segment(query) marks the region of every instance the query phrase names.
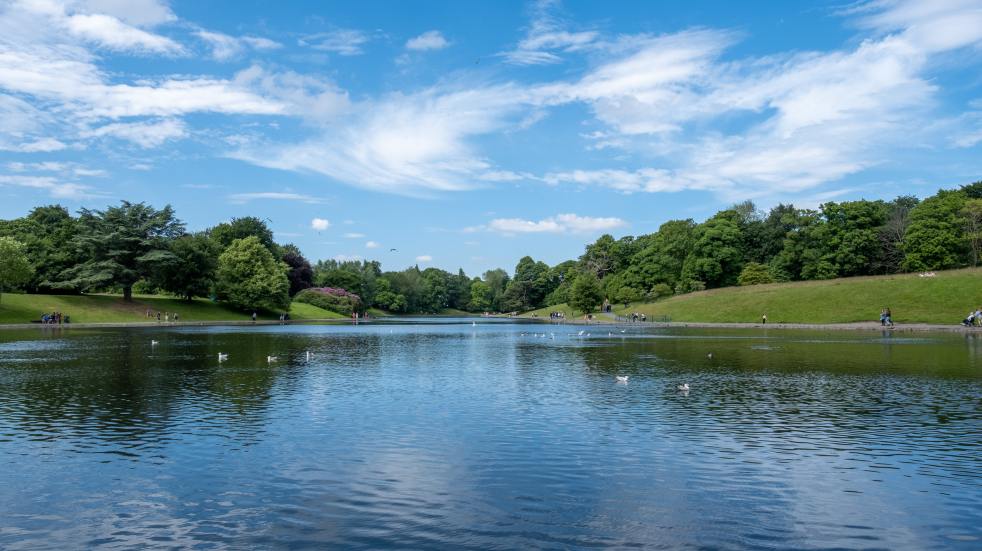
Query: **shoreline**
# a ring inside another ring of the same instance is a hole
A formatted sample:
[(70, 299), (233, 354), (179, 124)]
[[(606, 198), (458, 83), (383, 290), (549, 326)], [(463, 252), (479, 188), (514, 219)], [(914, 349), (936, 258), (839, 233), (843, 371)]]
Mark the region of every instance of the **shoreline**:
[[(562, 322), (557, 322), (539, 318), (518, 317), (510, 318), (494, 316), (498, 319), (510, 319), (523, 322), (534, 321), (547, 325), (596, 326), (658, 328), (669, 328), (783, 330), (858, 331), (885, 331), (905, 333), (930, 332), (982, 334), (982, 327), (920, 323), (909, 323), (885, 327), (876, 322), (855, 322), (814, 324), (802, 323), (771, 323), (687, 322), (627, 322), (599, 319), (590, 321), (579, 319), (568, 319)], [(0, 324), (0, 330), (27, 329), (36, 328), (42, 331), (59, 329), (130, 328), (205, 327), (224, 327), (291, 325), (328, 325), (358, 323), (376, 323), (380, 318), (355, 322), (349, 319), (326, 318), (322, 319), (291, 320), (283, 322), (276, 320), (224, 320), (165, 322), (86, 322), (55, 325), (35, 323)], [(451, 316), (414, 316), (415, 317), (447, 318)]]

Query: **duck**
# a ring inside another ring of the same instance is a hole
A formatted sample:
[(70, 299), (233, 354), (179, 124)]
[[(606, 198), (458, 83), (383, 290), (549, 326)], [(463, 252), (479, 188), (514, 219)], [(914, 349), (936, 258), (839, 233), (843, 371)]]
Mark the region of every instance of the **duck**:
[(679, 385), (678, 384), (677, 389), (678, 391), (687, 392), (690, 390), (688, 383), (684, 383)]
[(226, 353), (218, 352), (218, 360), (219, 362), (226, 361), (228, 358), (228, 354)]
[(629, 376), (616, 376), (616, 382), (625, 384), (628, 382)]

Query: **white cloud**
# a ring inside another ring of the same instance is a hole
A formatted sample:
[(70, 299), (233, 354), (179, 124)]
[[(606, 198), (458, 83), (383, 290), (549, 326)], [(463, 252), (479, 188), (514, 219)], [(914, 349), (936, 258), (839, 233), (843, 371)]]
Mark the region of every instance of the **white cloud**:
[(178, 20), (177, 18), (164, 1), (157, 0), (83, 0), (75, 4), (78, 10), (85, 13), (104, 13), (115, 17), (127, 23), (140, 27), (150, 27)]
[(420, 255), (415, 258), (415, 259), (417, 263), (428, 263), (432, 262), (433, 259), (431, 255)]
[(352, 239), (357, 239), (364, 238), (365, 234), (353, 232), (348, 232), (350, 233), (346, 233), (342, 236), (345, 238)]
[(320, 231), (326, 230), (330, 227), (330, 223), (327, 219), (319, 218), (314, 218), (311, 222), (311, 228), (315, 230)]
[(537, 221), (514, 218), (500, 218), (492, 220), (485, 228), (489, 231), (510, 235), (522, 233), (593, 233), (612, 230), (626, 226), (626, 222), (619, 218), (613, 217), (597, 217), (581, 216), (574, 214), (560, 214)]
[(133, 123), (113, 123), (81, 133), (83, 137), (99, 137), (110, 136), (130, 141), (145, 149), (158, 147), (171, 140), (184, 138), (187, 134), (184, 123), (176, 119), (163, 119), (165, 120)]
[(571, 32), (566, 29), (567, 24), (553, 13), (559, 3), (549, 0), (541, 0), (533, 6), (532, 22), (524, 39), (520, 41), (515, 49), (501, 54), (507, 62), (516, 65), (537, 65), (558, 63), (562, 59), (557, 53), (582, 51), (590, 46), (598, 39), (599, 35), (596, 31), (587, 31)]
[(273, 72), (254, 65), (237, 73), (233, 82), (238, 88), (255, 90), (267, 97), (275, 100), (283, 106), (283, 113), (301, 117), (312, 122), (329, 121), (350, 108), (348, 94), (333, 83), (327, 80), (290, 71), (280, 72)]
[(241, 56), (249, 49), (258, 50), (270, 50), (282, 47), (279, 43), (265, 38), (245, 36), (241, 37), (235, 37), (218, 32), (199, 29), (194, 33), (200, 38), (207, 43), (211, 48), (213, 58), (219, 61), (226, 61)]
[(371, 249), (377, 248), (380, 246), (378, 242), (373, 241), (369, 241), (365, 243), (365, 247)]
[(0, 142), (0, 150), (5, 150), (25, 153), (48, 152), (60, 151), (69, 147), (59, 140), (52, 138), (42, 138), (34, 141), (15, 145), (5, 145)]
[(184, 48), (172, 39), (145, 31), (127, 24), (112, 16), (101, 14), (79, 14), (70, 16), (64, 20), (64, 24), (71, 33), (84, 39), (95, 43), (102, 47), (113, 50), (140, 53), (152, 53), (170, 55), (181, 55), (185, 53)]
[[(323, 202), (321, 199), (307, 195), (287, 192), (254, 192), (252, 193), (243, 193), (231, 194), (228, 197), (231, 202), (240, 204), (256, 200), (272, 200), (295, 201), (310, 204), (317, 204)], [(316, 221), (321, 219), (314, 219)]]
[(299, 40), (299, 44), (317, 50), (330, 52), (345, 56), (359, 55), (363, 53), (362, 47), (371, 39), (365, 31), (350, 29), (339, 29), (333, 31), (305, 36)]
[(339, 262), (355, 262), (360, 261), (364, 258), (359, 255), (354, 255), (338, 254), (333, 257), (333, 259)]
[(431, 30), (424, 33), (407, 41), (405, 45), (406, 49), (418, 51), (439, 50), (451, 45), (440, 32), (436, 30)]
[(0, 186), (12, 186), (45, 191), (53, 198), (76, 200), (96, 195), (89, 186), (71, 182), (65, 182), (51, 176), (20, 176), (0, 175)]

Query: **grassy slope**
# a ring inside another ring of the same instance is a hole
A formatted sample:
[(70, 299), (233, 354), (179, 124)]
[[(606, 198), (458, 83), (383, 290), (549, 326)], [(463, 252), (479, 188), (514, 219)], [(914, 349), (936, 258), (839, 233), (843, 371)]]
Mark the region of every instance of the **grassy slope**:
[[(917, 274), (848, 278), (824, 281), (799, 282), (718, 289), (674, 297), (653, 303), (615, 307), (615, 313), (643, 312), (650, 317), (668, 316), (674, 321), (709, 322), (759, 322), (761, 314), (766, 313), (770, 323), (843, 323), (863, 321), (877, 321), (882, 307), (890, 306), (895, 322), (957, 324), (973, 309), (982, 305), (982, 269), (964, 269), (937, 273), (935, 278), (920, 278)], [(569, 310), (566, 305), (538, 310), (540, 317), (552, 310)]]
[[(178, 313), (181, 321), (241, 321), (249, 319), (250, 315), (204, 299), (197, 299), (189, 303), (178, 299), (152, 296), (136, 296), (132, 303), (126, 303), (119, 296), (101, 295), (70, 296), (52, 295), (33, 295), (4, 293), (0, 302), (0, 323), (24, 323), (39, 319), (42, 312), (59, 311), (70, 316), (73, 323), (111, 322), (118, 323), (148, 321), (145, 314), (147, 308), (160, 312)], [(323, 319), (346, 318), (344, 316), (305, 304), (296, 303), (291, 305), (290, 314), (293, 319)], [(277, 319), (277, 314), (260, 315), (261, 319)]]

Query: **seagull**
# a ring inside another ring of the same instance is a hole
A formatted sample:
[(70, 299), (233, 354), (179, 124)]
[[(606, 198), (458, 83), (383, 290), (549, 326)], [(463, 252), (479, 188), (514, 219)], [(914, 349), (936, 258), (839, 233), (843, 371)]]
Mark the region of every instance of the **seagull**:
[(312, 354), (310, 351), (306, 351), (306, 361), (310, 361), (313, 355)]
[(228, 359), (228, 354), (226, 353), (219, 352), (218, 355), (218, 361), (220, 362), (224, 361)]
[(151, 340), (151, 346), (157, 346), (159, 343), (159, 341), (155, 340)]
[(580, 330), (578, 334), (579, 336), (583, 336), (585, 332), (586, 331)]
[(476, 326), (476, 322), (472, 321), (472, 326)]
[(628, 382), (629, 376), (616, 376), (616, 380), (618, 384), (619, 383), (625, 384)]
[(276, 356), (267, 356), (267, 362), (270, 363), (277, 361), (278, 361), (278, 357)]
[(678, 384), (677, 389), (678, 391), (687, 392), (690, 390), (688, 383), (684, 383), (679, 385)]

